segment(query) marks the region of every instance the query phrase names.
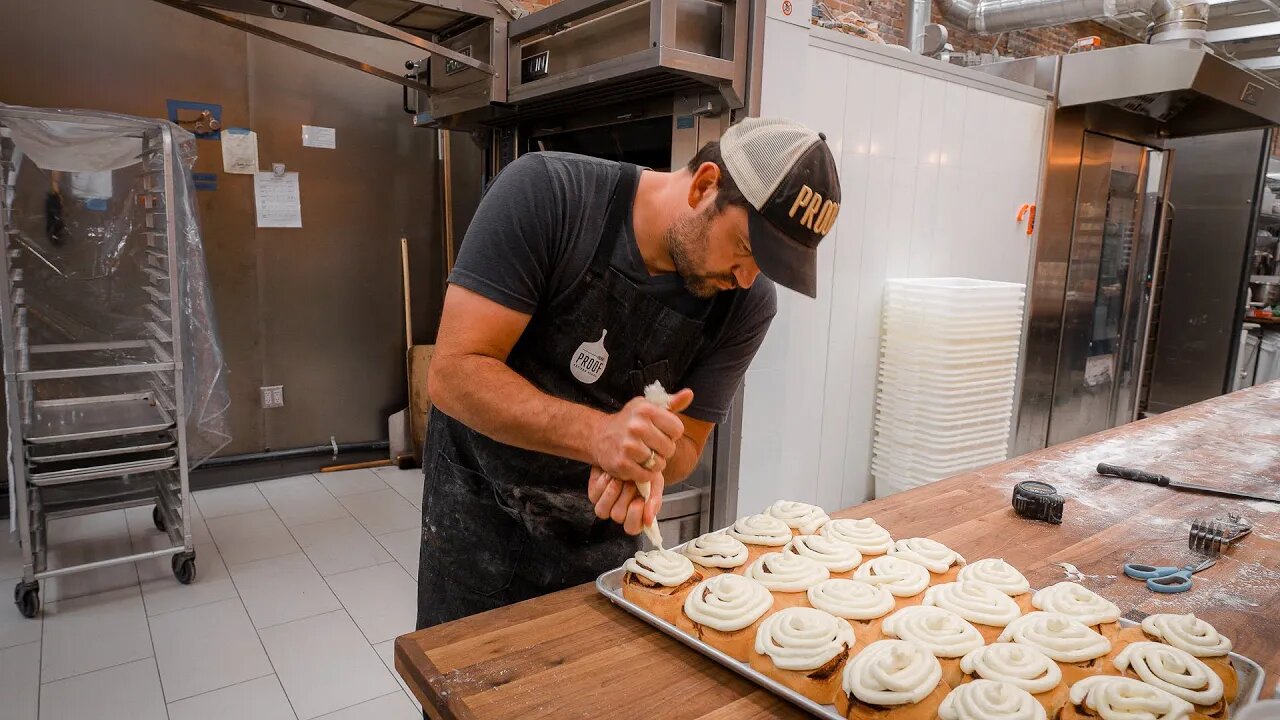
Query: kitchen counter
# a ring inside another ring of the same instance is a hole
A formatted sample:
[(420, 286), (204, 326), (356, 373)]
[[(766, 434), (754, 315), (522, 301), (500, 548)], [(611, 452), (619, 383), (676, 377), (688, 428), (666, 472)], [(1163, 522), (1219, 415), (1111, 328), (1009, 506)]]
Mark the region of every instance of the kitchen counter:
[[(1003, 557), (1022, 570), (1035, 588), (1074, 578), (1119, 604), (1127, 613), (1195, 612), (1234, 640), (1235, 650), (1260, 662), (1268, 673), (1264, 698), (1280, 677), (1280, 532), (1280, 504), (1226, 499), (1097, 476), (1093, 471), (1099, 461), (1138, 467), (1190, 482), (1280, 496), (1280, 381), (1233, 394), (832, 514), (837, 517), (873, 517), (895, 537), (930, 536), (970, 558)], [(635, 619), (585, 585), (397, 638), (395, 666), (432, 718), (699, 718), (804, 718), (808, 715)], [(1181, 566), (1195, 557), (1186, 547), (1190, 518), (1224, 516), (1230, 510), (1251, 519), (1256, 529), (1210, 568), (1196, 575), (1190, 592), (1159, 596), (1123, 574), (1120, 566), (1128, 561)], [(1052, 482), (1067, 499), (1062, 526), (1024, 520), (1011, 512), (1009, 500), (1013, 484), (1032, 479)]]

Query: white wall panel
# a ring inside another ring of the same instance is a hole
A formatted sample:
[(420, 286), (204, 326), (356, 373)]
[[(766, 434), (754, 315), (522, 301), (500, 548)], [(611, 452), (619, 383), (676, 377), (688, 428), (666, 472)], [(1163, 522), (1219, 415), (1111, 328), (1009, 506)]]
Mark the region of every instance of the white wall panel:
[(870, 58), (809, 46), (807, 30), (768, 20), (764, 46), (762, 115), (791, 117), (825, 133), (841, 170), (842, 206), (838, 222), (820, 248), (819, 297), (816, 301), (779, 288), (778, 314), (761, 351), (746, 374), (738, 513), (757, 512), (777, 498), (798, 499), (835, 509), (868, 500), (872, 489), (870, 468), (883, 284), (887, 278), (958, 275), (1026, 283), (1031, 242), (1014, 218), (1020, 203), (1035, 201), (1043, 153), (1044, 105), (916, 72)]

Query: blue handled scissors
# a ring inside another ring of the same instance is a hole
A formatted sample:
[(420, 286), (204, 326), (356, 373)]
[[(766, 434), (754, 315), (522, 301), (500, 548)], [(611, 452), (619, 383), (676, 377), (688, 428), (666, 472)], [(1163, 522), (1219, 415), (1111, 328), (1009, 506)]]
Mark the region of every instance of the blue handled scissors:
[(1192, 575), (1214, 565), (1216, 561), (1211, 558), (1198, 564), (1191, 564), (1181, 568), (1170, 566), (1154, 566), (1136, 563), (1126, 563), (1123, 568), (1125, 575), (1133, 578), (1146, 580), (1146, 586), (1153, 591), (1163, 593), (1175, 593), (1187, 591), (1192, 585)]

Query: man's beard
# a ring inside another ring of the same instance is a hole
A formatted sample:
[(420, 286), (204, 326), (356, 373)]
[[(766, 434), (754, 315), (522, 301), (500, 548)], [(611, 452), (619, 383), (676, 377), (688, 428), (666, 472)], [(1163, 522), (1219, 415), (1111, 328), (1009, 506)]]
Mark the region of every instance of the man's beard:
[(678, 220), (664, 235), (677, 272), (683, 280), (688, 292), (699, 299), (710, 299), (723, 289), (719, 284), (736, 285), (736, 278), (732, 273), (708, 274), (701, 272), (705, 267), (711, 225), (717, 211), (712, 205), (701, 213)]

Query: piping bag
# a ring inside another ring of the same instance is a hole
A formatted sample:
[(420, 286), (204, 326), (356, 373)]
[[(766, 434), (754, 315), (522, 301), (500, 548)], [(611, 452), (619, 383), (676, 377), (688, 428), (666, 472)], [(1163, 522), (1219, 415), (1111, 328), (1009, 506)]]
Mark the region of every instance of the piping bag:
[[(671, 397), (664, 388), (660, 381), (656, 381), (644, 388), (644, 397), (647, 402), (663, 409), (669, 409)], [(650, 524), (646, 524), (643, 529), (645, 535), (656, 548), (664, 549), (662, 536), (656, 522)], [(639, 494), (646, 502), (650, 496), (650, 482), (637, 482), (636, 487)]]

